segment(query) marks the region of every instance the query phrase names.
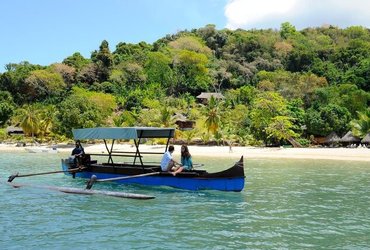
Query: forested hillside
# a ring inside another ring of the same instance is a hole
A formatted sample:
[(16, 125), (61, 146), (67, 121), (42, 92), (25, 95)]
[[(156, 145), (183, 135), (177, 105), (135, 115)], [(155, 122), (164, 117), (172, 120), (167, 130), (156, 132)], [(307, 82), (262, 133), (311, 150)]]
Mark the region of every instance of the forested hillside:
[[(370, 132), (370, 29), (357, 26), (344, 29), (333, 26), (310, 28), (298, 31), (289, 23), (282, 23), (280, 30), (218, 30), (212, 25), (163, 37), (152, 44), (144, 43), (132, 44), (121, 42), (113, 48), (103, 40), (98, 49), (92, 52), (90, 58), (85, 58), (77, 52), (58, 63), (46, 66), (37, 65), (27, 62), (6, 65), (6, 72), (0, 74), (0, 126), (19, 125), (30, 136), (46, 139), (64, 140), (71, 137), (71, 128), (106, 126), (175, 126), (175, 114), (180, 114), (196, 122), (195, 129), (187, 131), (177, 131), (177, 138), (189, 142), (196, 139), (205, 143), (211, 141), (220, 142), (224, 141), (237, 143), (241, 145), (276, 145), (295, 141), (305, 145), (309, 144), (314, 136), (325, 136), (334, 131), (340, 136), (349, 130), (361, 137)], [(206, 105), (200, 104), (195, 97), (202, 92), (220, 92), (226, 97), (222, 100), (211, 99)], [(3, 128), (0, 137), (7, 137)]]

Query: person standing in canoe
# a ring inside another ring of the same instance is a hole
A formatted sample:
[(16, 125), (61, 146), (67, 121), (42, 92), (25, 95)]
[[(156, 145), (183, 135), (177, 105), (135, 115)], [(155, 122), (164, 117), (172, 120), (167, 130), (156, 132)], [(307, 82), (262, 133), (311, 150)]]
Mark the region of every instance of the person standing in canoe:
[[(161, 161), (161, 170), (164, 171), (170, 172), (175, 170), (175, 172), (173, 172), (173, 175), (176, 175), (177, 171), (181, 168), (180, 172), (182, 171), (182, 167), (181, 164), (180, 164), (173, 159), (172, 154), (174, 151), (174, 146), (170, 145), (168, 149), (164, 154)], [(177, 169), (176, 170), (176, 165), (181, 166)]]

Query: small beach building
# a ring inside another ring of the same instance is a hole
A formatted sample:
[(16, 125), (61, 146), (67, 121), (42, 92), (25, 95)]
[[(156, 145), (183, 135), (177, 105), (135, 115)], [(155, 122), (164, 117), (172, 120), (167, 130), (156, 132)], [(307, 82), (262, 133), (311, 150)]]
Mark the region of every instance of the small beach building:
[(221, 100), (225, 98), (221, 93), (213, 92), (202, 92), (201, 94), (196, 97), (201, 103), (206, 104), (207, 104), (212, 96), (217, 100)]
[(175, 122), (175, 123), (178, 127), (178, 129), (183, 131), (185, 130), (189, 130), (194, 129), (195, 125), (196, 122), (191, 120), (187, 119), (187, 117), (182, 114), (177, 113), (171, 118), (176, 121)]
[(361, 141), (361, 143), (367, 145), (365, 146), (369, 146), (370, 144), (370, 133), (366, 134), (366, 135)]
[(340, 140), (340, 141), (343, 145), (344, 146), (350, 147), (352, 146), (356, 147), (361, 143), (361, 139), (358, 137), (353, 135), (352, 131), (348, 131)]
[(20, 127), (12, 126), (8, 126), (6, 129), (7, 134), (10, 135), (24, 135), (24, 132), (22, 128)]
[(328, 145), (330, 147), (334, 147), (339, 145), (341, 139), (334, 131), (332, 132), (326, 137), (325, 138), (323, 142), (323, 144)]

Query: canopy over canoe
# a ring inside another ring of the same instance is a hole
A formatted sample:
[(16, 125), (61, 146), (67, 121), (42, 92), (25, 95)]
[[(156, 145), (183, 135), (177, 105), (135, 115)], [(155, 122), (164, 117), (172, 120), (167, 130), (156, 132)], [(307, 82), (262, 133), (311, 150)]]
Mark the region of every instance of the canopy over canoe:
[[(135, 164), (138, 158), (143, 167), (142, 157), (139, 148), (140, 143), (141, 139), (152, 138), (163, 138), (167, 139), (165, 150), (166, 152), (168, 147), (170, 139), (174, 137), (175, 132), (174, 128), (143, 127), (142, 127), (100, 127), (96, 128), (72, 129), (75, 140), (101, 139), (103, 140), (108, 153), (109, 158), (108, 162), (113, 164), (113, 148), (115, 140), (123, 139), (124, 140), (129, 140), (133, 138), (136, 149), (134, 156), (133, 164)], [(112, 140), (112, 143), (110, 147), (108, 147), (107, 140)]]
[(74, 140), (95, 139), (130, 139), (151, 138), (173, 138), (175, 130), (174, 128), (166, 128), (144, 127), (109, 127), (111, 128), (104, 127), (94, 128), (73, 129)]

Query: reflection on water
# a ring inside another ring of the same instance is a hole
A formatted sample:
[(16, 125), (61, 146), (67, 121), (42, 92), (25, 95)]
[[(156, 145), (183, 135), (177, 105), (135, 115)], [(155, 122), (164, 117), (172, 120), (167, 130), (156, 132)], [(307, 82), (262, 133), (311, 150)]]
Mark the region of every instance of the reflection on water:
[[(112, 183), (99, 183), (93, 188), (154, 195), (157, 199), (142, 201), (116, 198), (112, 197), (72, 195), (46, 190), (31, 188), (13, 189), (1, 183), (0, 190), (1, 197), (0, 210), (0, 249), (103, 249), (139, 248), (158, 249), (251, 249), (287, 248), (292, 249), (352, 249), (367, 248), (370, 244), (370, 189), (370, 168), (367, 163), (355, 162), (312, 160), (297, 160), (247, 159), (245, 162), (246, 188), (241, 193), (210, 191), (193, 192), (165, 187), (148, 187), (137, 185), (119, 185)], [(3, 183), (12, 172), (30, 173), (59, 170), (61, 154), (55, 155), (20, 153), (0, 153), (0, 176)], [(70, 178), (60, 174), (17, 179), (14, 181), (60, 186), (85, 187), (85, 180)], [(239, 159), (214, 159), (202, 157), (193, 160), (206, 164), (205, 168), (211, 171), (216, 171), (231, 165)]]

